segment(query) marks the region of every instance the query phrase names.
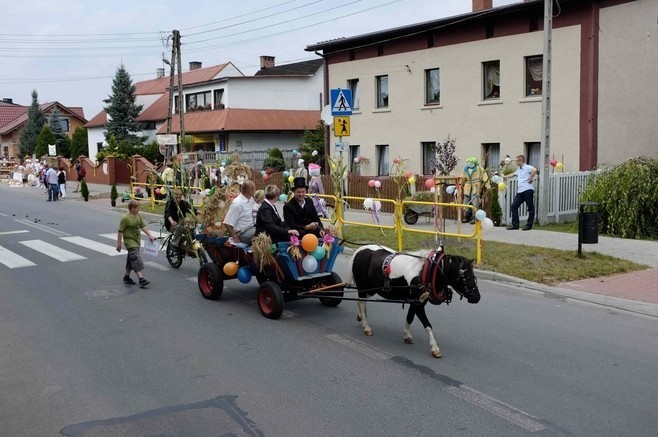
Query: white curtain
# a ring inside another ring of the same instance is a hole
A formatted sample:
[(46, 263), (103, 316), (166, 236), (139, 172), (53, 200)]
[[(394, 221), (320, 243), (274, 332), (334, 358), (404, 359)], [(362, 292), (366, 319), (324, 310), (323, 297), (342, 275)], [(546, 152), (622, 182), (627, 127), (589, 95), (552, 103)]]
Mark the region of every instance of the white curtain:
[(543, 77), (543, 60), (542, 56), (537, 58), (532, 58), (527, 60), (528, 70), (531, 76), (534, 81), (542, 81)]
[(486, 86), (485, 92), (485, 96), (491, 95), (494, 86), (500, 86), (500, 71), (498, 63), (488, 63), (485, 67), (486, 80), (485, 84)]

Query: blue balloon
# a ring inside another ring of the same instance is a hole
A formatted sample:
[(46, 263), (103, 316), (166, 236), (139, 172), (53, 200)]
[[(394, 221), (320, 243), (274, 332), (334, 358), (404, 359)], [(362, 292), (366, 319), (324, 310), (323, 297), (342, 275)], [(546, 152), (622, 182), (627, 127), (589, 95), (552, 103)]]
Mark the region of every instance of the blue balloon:
[(285, 194), (281, 194), (279, 198), (280, 201), (285, 203), (287, 200), (287, 195)]
[(288, 171), (284, 171), (283, 173), (283, 177), (286, 178), (288, 178), (290, 176), (290, 172)]
[(310, 255), (314, 257), (316, 260), (320, 260), (324, 259), (326, 255), (326, 251), (324, 247), (322, 245), (318, 245), (316, 249), (312, 251)]
[(238, 280), (242, 283), (246, 284), (250, 282), (252, 278), (252, 274), (249, 268), (247, 267), (240, 267), (237, 274)]

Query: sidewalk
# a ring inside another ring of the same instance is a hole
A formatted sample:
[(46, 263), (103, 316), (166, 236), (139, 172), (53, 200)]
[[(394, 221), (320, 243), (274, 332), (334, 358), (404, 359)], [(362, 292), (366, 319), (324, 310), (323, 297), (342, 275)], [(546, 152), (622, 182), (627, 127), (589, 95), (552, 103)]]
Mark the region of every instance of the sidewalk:
[[(649, 269), (642, 271), (563, 283), (551, 287), (492, 272), (478, 271), (478, 278), (509, 282), (547, 293), (557, 294), (658, 317), (658, 260), (658, 242), (641, 240), (636, 240), (599, 236), (599, 244), (582, 244), (583, 252), (594, 252), (647, 265)], [(529, 231), (515, 230), (508, 230), (504, 227), (496, 227), (484, 233), (485, 240), (567, 250), (577, 252), (578, 246), (578, 235), (574, 234), (533, 229)], [(90, 195), (102, 195), (103, 199), (93, 200), (94, 205), (109, 206), (109, 186), (94, 184), (88, 184)], [(446, 220), (447, 232), (457, 232), (460, 227), (462, 233), (472, 233), (473, 225), (457, 223), (453, 220)], [(353, 210), (346, 213), (351, 220), (371, 223), (371, 216), (363, 211)], [(434, 225), (422, 216), (415, 225), (404, 225), (409, 228), (432, 230)], [(393, 224), (393, 215), (381, 213), (380, 217), (382, 225)], [(127, 187), (117, 187), (121, 194)]]

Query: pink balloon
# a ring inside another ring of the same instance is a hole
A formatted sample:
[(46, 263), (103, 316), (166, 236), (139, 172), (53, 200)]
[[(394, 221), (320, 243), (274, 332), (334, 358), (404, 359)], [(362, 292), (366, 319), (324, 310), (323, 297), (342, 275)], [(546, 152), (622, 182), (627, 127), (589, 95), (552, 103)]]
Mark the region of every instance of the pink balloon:
[(549, 162), (552, 167), (555, 167), (556, 166), (558, 161), (554, 159), (551, 159), (553, 160), (549, 160), (551, 161)]
[(160, 188), (155, 188), (155, 194), (159, 195), (160, 193)]
[(382, 184), (381, 185), (381, 181), (376, 180), (374, 184), (375, 188), (380, 188)]
[(405, 173), (405, 175), (407, 179), (411, 177), (413, 175), (412, 171), (408, 170)]
[(369, 180), (368, 182), (368, 186), (371, 187), (375, 187), (375, 180)]
[(433, 187), (434, 187), (434, 179), (430, 178), (431, 179), (427, 179), (424, 184), (425, 188), (429, 189)]
[(263, 174), (263, 179), (264, 181), (268, 181), (270, 177), (270, 175), (269, 174), (265, 174), (264, 176)]

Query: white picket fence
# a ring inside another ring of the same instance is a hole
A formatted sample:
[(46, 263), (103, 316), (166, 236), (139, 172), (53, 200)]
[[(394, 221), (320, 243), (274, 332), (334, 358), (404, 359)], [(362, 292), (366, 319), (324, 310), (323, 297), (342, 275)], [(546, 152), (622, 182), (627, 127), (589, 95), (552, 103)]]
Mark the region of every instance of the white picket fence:
[[(580, 197), (588, 182), (589, 176), (592, 172), (576, 172), (574, 173), (554, 173), (549, 176), (548, 218), (550, 222), (560, 223), (566, 221), (572, 221), (576, 219), (578, 211), (578, 205)], [(503, 211), (503, 223), (507, 224), (511, 224), (511, 206), (518, 187), (518, 182), (516, 178), (506, 180), (507, 188), (504, 192), (499, 193), (499, 202)], [(526, 220), (528, 216), (528, 212), (525, 203), (519, 210), (519, 216), (521, 221)], [(536, 181), (535, 186), (535, 208), (538, 208), (538, 184)]]

